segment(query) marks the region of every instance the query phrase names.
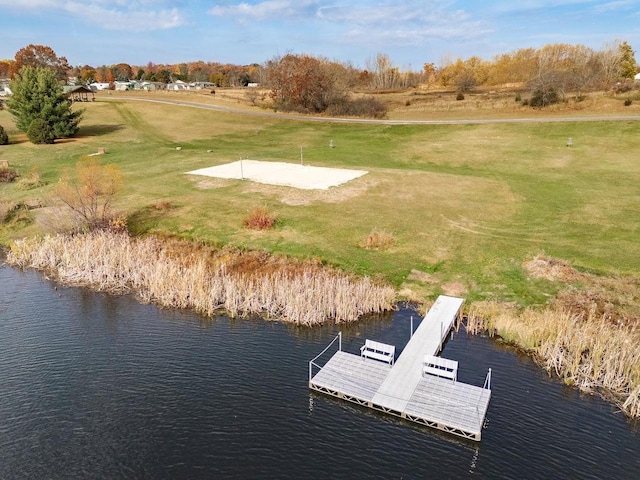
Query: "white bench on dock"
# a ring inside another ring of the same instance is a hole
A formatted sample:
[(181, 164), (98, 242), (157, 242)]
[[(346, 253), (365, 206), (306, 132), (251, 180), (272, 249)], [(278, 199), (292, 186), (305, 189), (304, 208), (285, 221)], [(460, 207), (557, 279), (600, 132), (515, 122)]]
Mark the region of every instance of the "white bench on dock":
[(446, 359), (444, 358), (431, 355), (425, 355), (423, 365), (423, 374), (428, 374), (440, 377), (449, 378), (455, 382), (457, 379), (458, 361)]
[(365, 357), (383, 361), (392, 365), (394, 364), (395, 350), (395, 346), (374, 341), (367, 339), (364, 344), (360, 349), (361, 353), (361, 357), (365, 358)]

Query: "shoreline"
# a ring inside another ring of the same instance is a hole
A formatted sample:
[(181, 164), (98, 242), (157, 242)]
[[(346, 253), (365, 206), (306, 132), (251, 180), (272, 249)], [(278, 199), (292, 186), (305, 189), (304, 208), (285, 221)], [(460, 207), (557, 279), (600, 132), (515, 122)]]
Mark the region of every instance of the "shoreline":
[(395, 289), (366, 277), (358, 278), (310, 261), (297, 261), (270, 256), (263, 252), (246, 252), (236, 249), (215, 250), (202, 245), (150, 236), (133, 239), (126, 234), (97, 231), (82, 235), (63, 235), (47, 236), (41, 239), (26, 239), (13, 242), (6, 261), (9, 265), (43, 271), (63, 284), (118, 294), (132, 293), (143, 302), (171, 308), (191, 309), (208, 317), (223, 309), (232, 317), (255, 315), (290, 323), (309, 326), (328, 322), (342, 323), (356, 321), (361, 315), (392, 310), (395, 306)]
[[(65, 285), (83, 287), (117, 294), (132, 293), (143, 302), (171, 308), (190, 309), (207, 317), (222, 310), (232, 317), (259, 315), (266, 319), (306, 326), (320, 325), (328, 322), (347, 323), (358, 321), (362, 315), (395, 310), (398, 301), (395, 289), (366, 277), (355, 277), (317, 263), (273, 256), (265, 252), (249, 252), (236, 249), (217, 249), (191, 242), (152, 236), (133, 238), (126, 234), (97, 231), (89, 234), (48, 236), (41, 239), (24, 239), (13, 242), (8, 252), (4, 249), (7, 264), (14, 267), (41, 271)], [(599, 311), (595, 302), (575, 305), (579, 292), (574, 292), (574, 297), (556, 299), (543, 309), (519, 308), (499, 302), (476, 302), (465, 307), (467, 333), (496, 336), (532, 357), (544, 370), (583, 392), (599, 395), (616, 405), (630, 419), (640, 418), (640, 322), (632, 305), (617, 312), (609, 300)], [(529, 269), (536, 275), (553, 275), (566, 282), (577, 279), (587, 286), (592, 281), (590, 296), (598, 282), (604, 283), (600, 296), (605, 299), (616, 291), (615, 280), (592, 278), (557, 260), (537, 258), (529, 262)]]

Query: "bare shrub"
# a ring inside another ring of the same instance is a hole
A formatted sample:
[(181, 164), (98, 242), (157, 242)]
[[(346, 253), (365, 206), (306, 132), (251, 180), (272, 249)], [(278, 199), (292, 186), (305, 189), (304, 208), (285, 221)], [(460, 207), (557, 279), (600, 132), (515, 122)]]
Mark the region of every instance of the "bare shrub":
[(387, 113), (387, 108), (383, 103), (373, 97), (369, 96), (351, 100), (346, 98), (341, 101), (332, 103), (327, 110), (327, 115), (338, 116), (346, 116), (372, 118), (380, 119), (386, 117)]
[(106, 228), (113, 215), (111, 208), (114, 197), (121, 187), (122, 183), (122, 173), (113, 165), (102, 166), (99, 161), (93, 158), (86, 158), (79, 161), (74, 172), (67, 172), (57, 185), (54, 194), (75, 214), (79, 229)]
[(15, 208), (14, 204), (8, 201), (0, 201), (0, 223), (4, 223), (7, 218), (8, 217), (10, 212)]
[(618, 82), (616, 84), (613, 88), (614, 93), (619, 94), (626, 93), (632, 90), (634, 85), (632, 81), (628, 80), (624, 80), (626, 81)]
[(115, 233), (127, 233), (127, 217), (123, 215), (119, 215), (109, 219), (107, 227), (108, 230)]
[(127, 234), (97, 230), (83, 235), (65, 235), (47, 236), (42, 239), (24, 239), (13, 242), (6, 261), (16, 267), (41, 269), (65, 284), (91, 287), (97, 290), (119, 293), (134, 292), (145, 302), (153, 302), (166, 307), (191, 309), (208, 316), (223, 308), (232, 316), (261, 315), (298, 324), (309, 325), (333, 321), (338, 323), (355, 321), (364, 313), (376, 313), (392, 309), (395, 304), (395, 290), (391, 287), (379, 284), (367, 277), (354, 277), (335, 270), (307, 263), (303, 264), (294, 263), (294, 268), (263, 269), (264, 265), (270, 263), (258, 256), (251, 257), (261, 264), (259, 269), (235, 272), (232, 267), (237, 258), (232, 251), (222, 252), (223, 262), (216, 266), (211, 261), (211, 252), (194, 245), (190, 249), (183, 243), (177, 249), (173, 242), (154, 237), (130, 238)]
[(41, 187), (46, 184), (42, 180), (35, 166), (31, 168), (29, 175), (20, 179), (18, 183), (18, 188), (21, 190), (29, 190)]
[(0, 183), (10, 183), (16, 180), (19, 176), (18, 172), (16, 170), (9, 168), (0, 168)]
[(257, 89), (253, 88), (249, 88), (246, 92), (245, 95), (250, 104), (254, 106), (259, 106), (261, 98), (261, 94)]
[(262, 207), (257, 207), (250, 212), (243, 220), (243, 226), (250, 229), (257, 230), (267, 230), (273, 228), (277, 222), (277, 218), (269, 213), (266, 208)]
[(392, 234), (382, 231), (378, 231), (374, 229), (368, 236), (363, 243), (363, 247), (366, 249), (381, 250), (385, 250), (392, 247), (396, 244), (396, 239)]
[(0, 202), (0, 223), (8, 224), (16, 226), (19, 228), (23, 228), (33, 222), (33, 218), (29, 211), (28, 206), (22, 201), (15, 203), (6, 201), (4, 202)]
[(152, 208), (159, 211), (165, 211), (169, 210), (173, 208), (173, 205), (168, 201), (160, 201), (153, 205)]
[(538, 107), (542, 108), (560, 102), (561, 98), (557, 91), (552, 87), (544, 88), (540, 87), (534, 90), (529, 101), (529, 105), (533, 107)]

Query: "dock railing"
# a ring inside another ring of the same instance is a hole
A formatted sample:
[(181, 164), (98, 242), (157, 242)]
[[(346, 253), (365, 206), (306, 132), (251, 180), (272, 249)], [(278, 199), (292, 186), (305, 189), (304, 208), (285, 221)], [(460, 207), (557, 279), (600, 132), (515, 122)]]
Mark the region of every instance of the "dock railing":
[(483, 387), (483, 389), (486, 389), (491, 390), (491, 376), (492, 372), (491, 368), (489, 368)]
[(341, 346), (341, 341), (342, 335), (339, 331), (338, 334), (329, 344), (323, 351), (311, 360), (309, 362), (309, 382), (311, 382), (313, 375), (313, 366), (319, 369), (323, 368), (314, 362), (319, 358), (334, 344), (337, 339), (339, 343), (338, 351), (342, 351)]

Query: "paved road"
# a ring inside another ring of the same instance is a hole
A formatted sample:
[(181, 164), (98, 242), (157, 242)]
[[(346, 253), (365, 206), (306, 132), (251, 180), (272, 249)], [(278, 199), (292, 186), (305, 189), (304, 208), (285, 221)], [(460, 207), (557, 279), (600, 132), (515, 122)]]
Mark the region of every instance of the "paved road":
[(346, 123), (392, 125), (448, 125), (514, 123), (564, 122), (609, 121), (640, 121), (640, 115), (582, 116), (544, 117), (538, 118), (534, 117), (512, 118), (469, 119), (435, 120), (381, 120), (352, 118), (320, 117), (249, 110), (195, 102), (171, 99), (157, 99), (129, 96), (108, 96), (105, 100), (129, 100), (178, 105), (244, 115), (249, 115), (261, 117), (312, 122)]

